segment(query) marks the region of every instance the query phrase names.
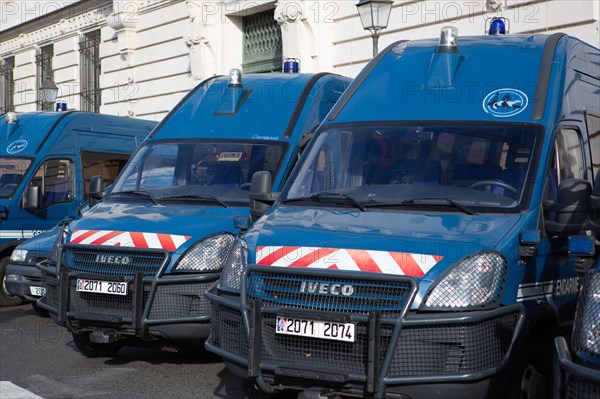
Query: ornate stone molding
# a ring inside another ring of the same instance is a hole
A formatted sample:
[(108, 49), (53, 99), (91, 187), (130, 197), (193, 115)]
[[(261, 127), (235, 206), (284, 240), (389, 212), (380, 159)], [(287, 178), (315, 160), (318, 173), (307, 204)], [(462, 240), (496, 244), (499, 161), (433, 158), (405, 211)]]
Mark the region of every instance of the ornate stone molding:
[(94, 27), (104, 24), (107, 16), (112, 12), (112, 5), (107, 5), (67, 18), (62, 18), (54, 24), (27, 33), (23, 33), (13, 39), (0, 43), (0, 54), (5, 54), (38, 44), (39, 43), (52, 41), (69, 33), (88, 30)]
[(494, 13), (501, 12), (505, 7), (505, 0), (486, 0), (486, 8), (488, 13)]
[(283, 46), (283, 58), (302, 59), (301, 42), (307, 39), (305, 29), (302, 22), (306, 20), (305, 15), (305, 2), (301, 0), (279, 0), (276, 4), (274, 15), (275, 20), (279, 23), (281, 29)]
[(134, 55), (137, 44), (137, 33), (136, 28), (139, 16), (139, 3), (133, 2), (126, 0), (113, 0), (113, 12), (107, 16), (106, 21), (107, 25), (115, 31), (115, 37), (117, 41), (120, 56), (126, 63), (128, 67), (134, 66)]
[(187, 31), (183, 38), (189, 50), (190, 58), (190, 71), (194, 80), (202, 80), (216, 73), (216, 59), (214, 49), (214, 45), (217, 39), (215, 22), (213, 18), (208, 18), (208, 11), (209, 7), (214, 7), (214, 0), (186, 0), (186, 4), (190, 19)]

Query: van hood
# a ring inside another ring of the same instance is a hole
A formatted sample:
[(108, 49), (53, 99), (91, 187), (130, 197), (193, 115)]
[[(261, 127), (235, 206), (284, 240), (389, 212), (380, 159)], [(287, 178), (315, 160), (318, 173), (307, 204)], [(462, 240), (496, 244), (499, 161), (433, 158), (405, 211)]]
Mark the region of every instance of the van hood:
[(483, 250), (498, 249), (502, 240), (515, 226), (521, 215), (480, 215), (470, 216), (459, 213), (369, 212), (356, 212), (278, 207), (258, 221), (245, 236), (249, 249), (249, 262), (261, 265), (289, 267), (310, 267), (378, 272), (406, 275), (433, 280), (450, 265), (470, 254)]
[(70, 223), (71, 234), (68, 241), (74, 244), (119, 246), (141, 248), (156, 248), (181, 253), (198, 241), (210, 235), (220, 232), (238, 233), (238, 229), (234, 228), (234, 219), (239, 218), (249, 218), (248, 208), (235, 207), (227, 208), (222, 208), (192, 205), (159, 205), (135, 203), (119, 203), (101, 202), (87, 211), (83, 217)]

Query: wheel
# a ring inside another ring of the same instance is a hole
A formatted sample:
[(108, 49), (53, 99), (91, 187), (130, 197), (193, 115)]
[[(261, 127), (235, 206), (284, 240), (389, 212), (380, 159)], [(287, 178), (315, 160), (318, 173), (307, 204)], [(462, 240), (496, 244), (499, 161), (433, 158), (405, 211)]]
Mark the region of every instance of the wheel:
[(488, 186), (495, 186), (503, 188), (515, 194), (519, 191), (514, 187), (508, 184), (501, 181), (491, 180), (483, 180), (474, 183), (469, 186), (470, 189), (474, 189), (479, 187)]
[(87, 357), (93, 358), (94, 357), (110, 357), (115, 355), (121, 348), (121, 344), (103, 344), (95, 343), (91, 342), (89, 338), (90, 334), (89, 332), (85, 333), (72, 333), (73, 340), (75, 344), (79, 351)]
[(553, 368), (553, 354), (552, 347), (553, 337), (552, 328), (549, 326), (549, 332), (532, 335), (527, 342), (520, 359), (516, 365), (518, 367), (512, 367), (508, 372), (507, 388), (508, 392), (501, 394), (500, 398), (521, 399), (546, 399), (551, 397), (553, 388), (552, 385), (554, 369)]
[(6, 273), (7, 266), (9, 262), (9, 257), (5, 257), (0, 259), (0, 277), (2, 280), (2, 285), (0, 291), (0, 306), (4, 307), (8, 307), (20, 305), (25, 302), (23, 299), (17, 296), (10, 294), (7, 290), (5, 285)]
[(42, 308), (35, 302), (31, 302), (32, 306), (34, 310), (39, 316), (46, 317), (50, 317), (48, 310)]

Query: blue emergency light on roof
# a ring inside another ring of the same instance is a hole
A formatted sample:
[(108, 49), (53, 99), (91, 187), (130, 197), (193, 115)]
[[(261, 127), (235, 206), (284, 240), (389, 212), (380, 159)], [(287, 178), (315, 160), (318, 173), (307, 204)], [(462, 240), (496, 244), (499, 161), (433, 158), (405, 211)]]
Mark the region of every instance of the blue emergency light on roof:
[(509, 20), (503, 17), (494, 17), (486, 19), (486, 25), (489, 25), (489, 28), (486, 29), (486, 33), (489, 35), (506, 35), (510, 32), (507, 27), (509, 26)]
[(299, 61), (298, 59), (288, 58), (290, 59), (285, 59), (283, 63), (283, 72), (286, 73), (299, 73), (300, 69), (299, 65)]

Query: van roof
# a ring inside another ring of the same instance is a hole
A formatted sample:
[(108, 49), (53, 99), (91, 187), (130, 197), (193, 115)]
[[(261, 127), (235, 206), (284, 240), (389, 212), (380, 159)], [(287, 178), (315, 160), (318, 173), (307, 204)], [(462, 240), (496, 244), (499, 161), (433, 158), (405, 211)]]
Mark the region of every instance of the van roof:
[(349, 80), (332, 74), (293, 74), (273, 73), (271, 74), (249, 74), (242, 77), (242, 92), (232, 95), (228, 88), (228, 76), (222, 76), (209, 79), (199, 84), (163, 121), (160, 127), (156, 129), (154, 138), (158, 139), (187, 137), (200, 138), (204, 137), (280, 139), (290, 134), (309, 94), (313, 94), (315, 88), (334, 77)]
[[(543, 116), (546, 95), (553, 95), (562, 97), (562, 93), (549, 91), (548, 82), (564, 80), (564, 68), (552, 70), (552, 65), (567, 63), (567, 51), (580, 54), (591, 61), (597, 61), (598, 50), (576, 39), (560, 34), (548, 35), (514, 35), (458, 37), (457, 52), (436, 52), (439, 40), (433, 39), (396, 42), (380, 53), (355, 80), (328, 118), (328, 122), (347, 122), (401, 120), (497, 120), (501, 119), (515, 121), (529, 121), (542, 119), (535, 116), (535, 109), (540, 107)], [(504, 104), (506, 108), (513, 107), (514, 112), (504, 115), (495, 113), (505, 98), (510, 102)]]
[(13, 153), (9, 147), (15, 142), (26, 141), (25, 147), (17, 153), (13, 154), (16, 156), (35, 156), (41, 149), (44, 144), (55, 140), (48, 133), (54, 130), (68, 129), (102, 133), (115, 133), (145, 138), (151, 131), (157, 122), (140, 119), (77, 111), (58, 112), (50, 111), (41, 111), (37, 112), (17, 112), (17, 124), (7, 123), (4, 114), (0, 120), (0, 140), (3, 144), (0, 148), (0, 155)]

